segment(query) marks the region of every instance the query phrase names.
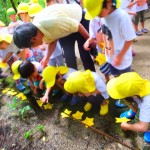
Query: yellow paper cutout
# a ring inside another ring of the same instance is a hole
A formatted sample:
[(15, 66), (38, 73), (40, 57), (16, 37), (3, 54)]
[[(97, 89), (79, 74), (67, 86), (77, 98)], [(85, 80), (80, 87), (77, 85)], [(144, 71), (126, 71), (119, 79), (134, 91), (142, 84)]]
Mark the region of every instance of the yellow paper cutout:
[(21, 98), (21, 100), (26, 100), (27, 98), (24, 94)]
[[(83, 121), (81, 122), (84, 123), (86, 128), (88, 128), (88, 126), (93, 126), (94, 124), (94, 118), (90, 118), (86, 117), (87, 118)], [(87, 125), (87, 126), (86, 127), (86, 125)]]
[(40, 100), (36, 100), (36, 101), (41, 108), (43, 104), (44, 103)]
[(106, 58), (104, 54), (98, 53), (98, 55), (95, 59), (98, 63), (100, 66), (106, 62)]
[(116, 119), (116, 123), (119, 123), (131, 121), (132, 120), (125, 117), (122, 118), (114, 118)]
[(11, 88), (7, 88), (2, 91), (3, 94), (9, 91), (10, 89)]
[(44, 104), (44, 109), (52, 109), (53, 105), (49, 103), (45, 105)]
[(7, 63), (0, 62), (0, 68), (6, 68), (7, 64)]
[(83, 112), (77, 111), (76, 113), (72, 115), (72, 117), (78, 120), (81, 120), (83, 115)]
[(22, 93), (20, 93), (16, 95), (17, 98), (21, 98), (25, 95)]
[(70, 115), (72, 111), (71, 111), (67, 109), (65, 111), (61, 113), (62, 118), (66, 118), (70, 116), (68, 115)]

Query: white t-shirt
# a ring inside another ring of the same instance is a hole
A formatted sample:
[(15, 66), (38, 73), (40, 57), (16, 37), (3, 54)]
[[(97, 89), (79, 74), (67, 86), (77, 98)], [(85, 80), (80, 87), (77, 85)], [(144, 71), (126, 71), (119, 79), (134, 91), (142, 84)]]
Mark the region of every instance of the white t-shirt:
[[(97, 31), (100, 29), (101, 25), (100, 18), (98, 17), (93, 18), (95, 19), (90, 20), (89, 27), (89, 31), (90, 37), (95, 39), (96, 37)], [(100, 52), (102, 52), (101, 48), (97, 45), (96, 46), (97, 50)]]
[(7, 27), (0, 27), (0, 34), (9, 34), (8, 29)]
[(41, 72), (42, 74), (43, 69), (42, 65), (38, 62), (34, 61), (36, 62), (32, 62), (32, 63), (35, 67), (40, 75)]
[(11, 42), (6, 50), (8, 54), (8, 52), (14, 52), (12, 53), (16, 54), (20, 53), (21, 49), (20, 49), (15, 45), (13, 41), (12, 40), (12, 44)]
[[(131, 2), (131, 0), (122, 0), (121, 3), (121, 8), (125, 10), (127, 12), (132, 12), (136, 13), (136, 4), (129, 8), (128, 7), (128, 6)], [(133, 18), (133, 15), (130, 15), (131, 18)]]
[(142, 99), (142, 100), (135, 99), (137, 100), (135, 100), (137, 103), (140, 110), (139, 116), (139, 120), (143, 122), (150, 122), (150, 95), (146, 95), (148, 96), (144, 96)]
[[(118, 56), (118, 55), (122, 49), (124, 45), (125, 41), (129, 41), (135, 39), (136, 37), (135, 32), (132, 25), (132, 22), (128, 14), (123, 9), (119, 8), (117, 9), (109, 15), (104, 18), (101, 19), (102, 26), (103, 25), (105, 25), (110, 31), (112, 35), (112, 39), (114, 43), (114, 55), (111, 57), (109, 57), (106, 53), (106, 58), (107, 62), (109, 62), (112, 66), (113, 64), (113, 62), (116, 56)], [(113, 66), (119, 70), (125, 69), (126, 68), (130, 66), (131, 66), (133, 57), (132, 56), (132, 50), (131, 45), (128, 50), (124, 56), (122, 61), (121, 65), (117, 66)]]
[[(20, 20), (15, 21), (17, 22), (10, 22), (9, 26), (10, 26), (16, 23), (20, 23), (18, 25), (22, 24), (23, 22)], [(8, 30), (9, 34), (13, 34), (15, 28), (15, 27)]]
[(136, 12), (143, 11), (143, 10), (147, 10), (148, 8), (148, 6), (146, 2), (143, 6), (138, 6), (138, 4), (136, 4)]
[[(56, 58), (58, 56), (62, 55), (62, 51), (61, 46), (58, 40), (56, 46), (56, 47), (50, 58), (51, 59)], [(48, 49), (48, 44), (47, 47), (45, 51), (43, 51), (44, 53), (44, 57), (47, 53)]]
[(96, 38), (97, 31), (99, 30), (101, 26), (100, 19), (99, 17), (96, 17), (90, 21), (89, 28), (89, 33), (91, 38)]
[(72, 73), (76, 71), (78, 71), (72, 68), (69, 68), (69, 71), (65, 74), (63, 75), (63, 79), (67, 80), (68, 76)]
[(101, 95), (106, 99), (110, 98), (109, 97), (108, 93), (107, 92), (106, 84), (101, 76), (94, 72), (92, 72), (93, 76), (94, 76), (94, 80), (96, 85), (96, 88), (99, 92), (100, 90)]

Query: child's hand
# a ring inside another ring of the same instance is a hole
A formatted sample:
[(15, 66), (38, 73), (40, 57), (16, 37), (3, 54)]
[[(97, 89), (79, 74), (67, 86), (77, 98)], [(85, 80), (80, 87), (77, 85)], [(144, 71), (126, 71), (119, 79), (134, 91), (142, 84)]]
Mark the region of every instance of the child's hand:
[(128, 123), (127, 122), (123, 122), (122, 124), (121, 122), (121, 128), (126, 131), (127, 129), (128, 131)]
[(114, 60), (113, 64), (114, 66), (118, 66), (121, 65), (122, 61), (122, 58), (119, 54)]
[(46, 95), (45, 95), (41, 98), (39, 99), (44, 103), (48, 103), (49, 97)]
[(88, 46), (90, 46), (89, 41), (88, 39), (84, 44), (84, 46), (83, 46), (85, 50), (89, 51), (91, 48)]

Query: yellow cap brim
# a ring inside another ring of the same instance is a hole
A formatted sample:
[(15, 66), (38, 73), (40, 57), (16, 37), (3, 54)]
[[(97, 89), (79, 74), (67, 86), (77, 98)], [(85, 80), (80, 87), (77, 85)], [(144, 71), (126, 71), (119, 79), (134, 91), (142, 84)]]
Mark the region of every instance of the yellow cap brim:
[(28, 11), (18, 11), (17, 14), (24, 13), (28, 13)]
[(107, 91), (111, 98), (112, 97), (114, 99), (119, 99), (126, 98), (124, 96), (119, 93), (115, 85), (116, 85), (117, 79), (118, 78), (113, 78), (115, 79), (111, 79), (107, 84)]
[(46, 82), (46, 87), (49, 88), (53, 87), (55, 83), (55, 78), (53, 79), (49, 82)]
[(15, 74), (13, 77), (14, 80), (17, 80), (21, 78), (21, 75), (19, 74)]
[(91, 20), (95, 18), (95, 17), (100, 15), (102, 9), (102, 5), (98, 5), (96, 8), (90, 11), (86, 11), (85, 18), (87, 20)]

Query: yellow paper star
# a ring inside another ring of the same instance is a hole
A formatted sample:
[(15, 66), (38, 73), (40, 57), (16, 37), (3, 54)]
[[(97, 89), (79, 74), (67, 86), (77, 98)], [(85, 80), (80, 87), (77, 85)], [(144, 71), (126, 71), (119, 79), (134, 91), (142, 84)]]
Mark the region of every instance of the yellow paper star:
[[(93, 126), (94, 124), (94, 118), (90, 118), (86, 117), (87, 118), (83, 121), (81, 122), (84, 123), (86, 128), (89, 126)], [(87, 126), (86, 127), (86, 125), (87, 125)]]
[(100, 66), (106, 62), (106, 58), (104, 54), (98, 53), (98, 55), (95, 59), (98, 63)]
[(116, 119), (116, 123), (118, 123), (127, 122), (131, 120), (132, 119), (129, 119), (125, 117), (121, 118), (114, 118)]
[(0, 68), (6, 68), (7, 64), (7, 63), (0, 62)]
[(11, 89), (7, 88), (2, 91), (3, 94), (9, 91)]
[(67, 109), (65, 111), (61, 113), (62, 118), (66, 118), (70, 116), (68, 115), (70, 115), (72, 111), (71, 111)]
[(44, 103), (40, 100), (36, 100), (36, 101), (41, 108), (43, 104)]
[(12, 95), (13, 96), (17, 94), (17, 92), (13, 92)]
[(21, 98), (21, 100), (26, 100), (27, 98), (24, 94)]
[(22, 93), (20, 93), (16, 95), (17, 98), (21, 98), (25, 95)]
[(76, 113), (72, 115), (73, 117), (74, 118), (78, 120), (81, 120), (83, 115), (83, 112), (77, 111)]
[(52, 109), (53, 105), (49, 103), (45, 105), (44, 104), (44, 109)]

